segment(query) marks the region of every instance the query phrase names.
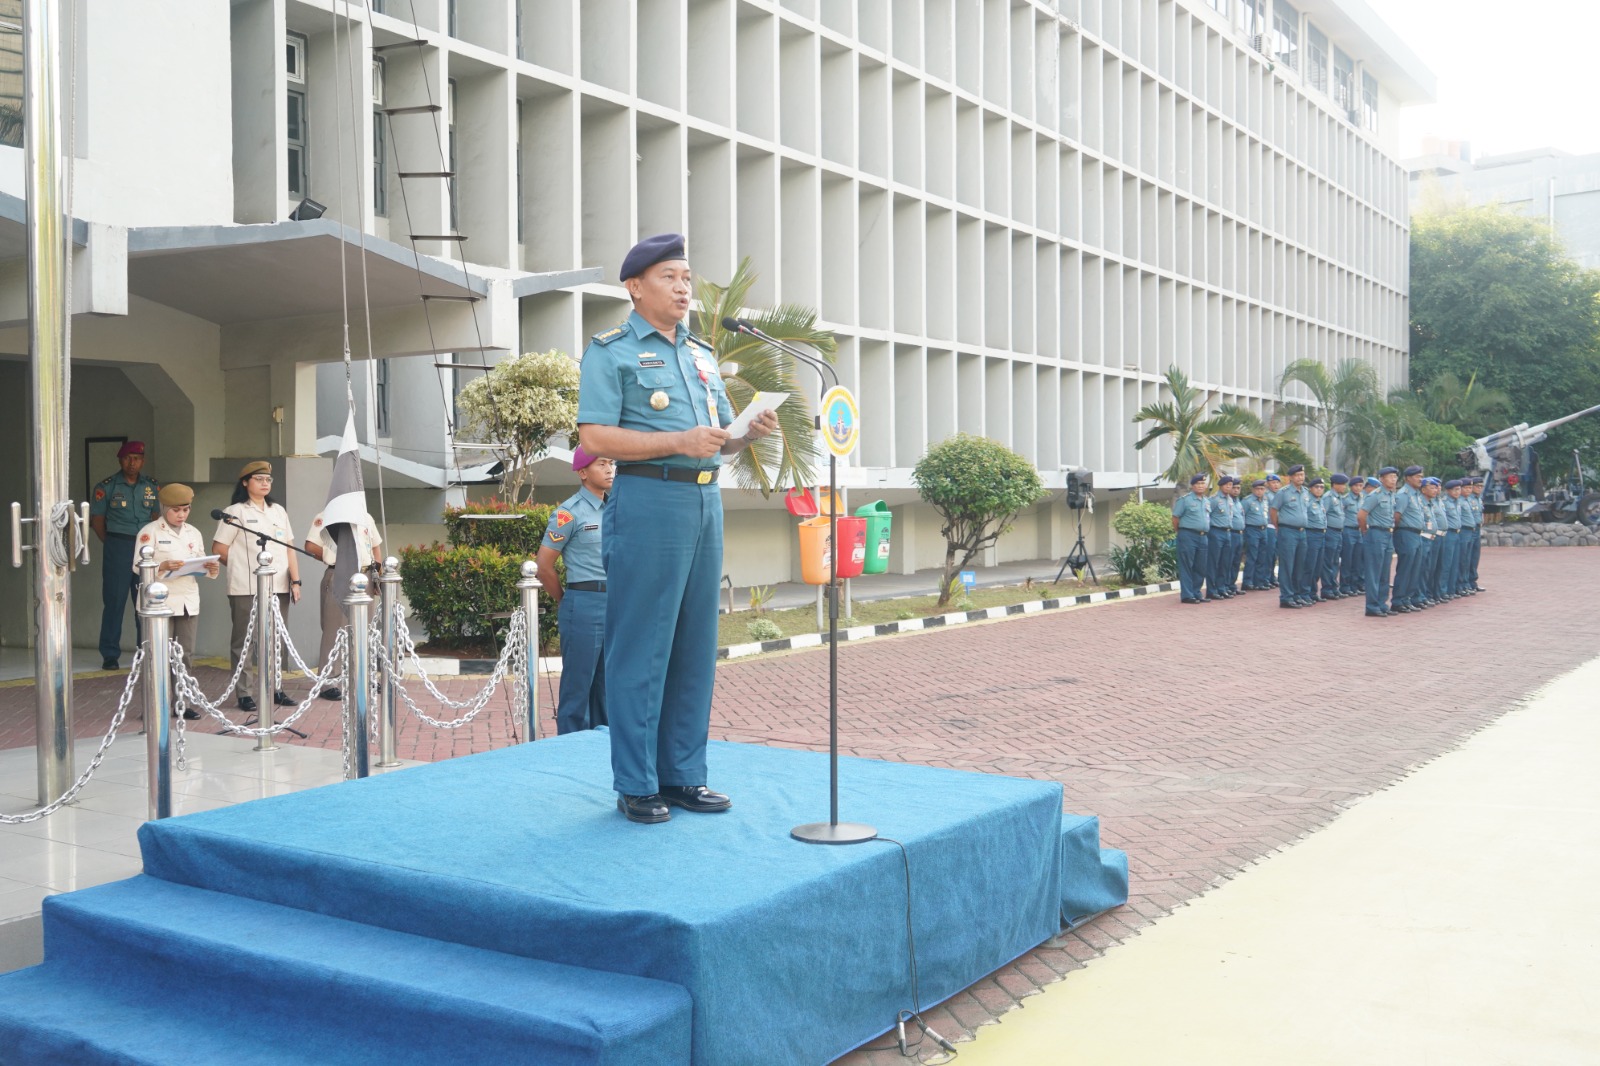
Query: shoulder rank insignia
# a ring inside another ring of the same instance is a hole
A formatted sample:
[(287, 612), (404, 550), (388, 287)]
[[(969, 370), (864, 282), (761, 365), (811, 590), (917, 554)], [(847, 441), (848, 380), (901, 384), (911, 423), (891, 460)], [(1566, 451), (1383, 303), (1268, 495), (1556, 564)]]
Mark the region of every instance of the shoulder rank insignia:
[(624, 324), (620, 324), (609, 329), (600, 332), (592, 336), (592, 341), (598, 344), (606, 345), (623, 335), (626, 331)]
[(559, 543), (565, 540), (565, 535), (557, 533), (553, 531), (547, 531), (546, 537), (553, 542)]
[(555, 516), (556, 524), (558, 528), (563, 527), (573, 521), (573, 515), (568, 511), (564, 509), (557, 509)]
[(94, 498), (97, 500), (103, 500), (106, 496), (105, 488), (97, 487), (94, 492)]

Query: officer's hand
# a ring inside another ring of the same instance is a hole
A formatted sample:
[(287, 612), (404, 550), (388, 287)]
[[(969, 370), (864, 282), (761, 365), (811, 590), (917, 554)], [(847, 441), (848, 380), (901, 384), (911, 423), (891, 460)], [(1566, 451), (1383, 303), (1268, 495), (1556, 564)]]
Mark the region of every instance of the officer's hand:
[(220, 569), (218, 562), (213, 561), (206, 564), (205, 569), (208, 577), (213, 578), (218, 576)]
[(681, 453), (690, 457), (699, 459), (708, 458), (718, 455), (729, 437), (727, 431), (719, 427), (698, 426), (691, 430), (683, 431)]
[(746, 439), (752, 441), (761, 439), (776, 431), (778, 427), (778, 419), (775, 411), (766, 411), (752, 421), (746, 433)]

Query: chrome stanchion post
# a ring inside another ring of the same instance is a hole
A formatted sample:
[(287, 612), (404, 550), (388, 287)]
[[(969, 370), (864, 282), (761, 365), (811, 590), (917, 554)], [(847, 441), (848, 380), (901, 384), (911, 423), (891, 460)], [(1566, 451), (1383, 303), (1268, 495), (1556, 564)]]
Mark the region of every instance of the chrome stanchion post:
[(540, 588), (537, 578), (537, 563), (533, 560), (526, 560), (521, 567), (521, 578), (517, 584), (520, 595), (524, 622), (523, 677), (526, 698), (524, 711), (519, 714), (519, 728), (525, 741), (535, 741), (538, 723), (537, 690), (539, 647), (538, 593)]
[[(272, 607), (273, 585), (276, 571), (272, 554), (263, 549), (257, 556), (256, 581), (256, 637), (257, 675), (256, 694), (259, 727), (267, 731), (273, 728), (276, 636)], [(271, 732), (260, 735), (255, 751), (273, 751), (278, 747)]]
[(397, 663), (397, 622), (396, 611), (401, 584), (396, 557), (388, 557), (384, 561), (381, 575), (378, 582), (380, 609), (383, 613), (382, 634), (384, 654), (378, 677), (380, 700), (377, 710), (379, 717), (379, 768), (386, 768), (400, 765), (396, 755), (397, 708), (397, 679), (391, 675), (391, 666)]
[(350, 578), (349, 592), (343, 601), (346, 608), (350, 635), (347, 651), (347, 670), (348, 686), (345, 692), (345, 710), (344, 723), (352, 757), (346, 768), (346, 779), (363, 778), (369, 776), (369, 711), (370, 677), (369, 617), (372, 598), (368, 593), (369, 581), (365, 574), (358, 573)]
[[(146, 603), (145, 590), (149, 589), (155, 584), (158, 565), (154, 559), (154, 546), (146, 545), (137, 549), (137, 560), (135, 565), (137, 570), (138, 593), (136, 597), (136, 612), (143, 618), (143, 609)], [(143, 725), (142, 732), (148, 729), (149, 724), (147, 720)]]
[[(147, 651), (144, 663), (144, 704), (147, 762), (148, 820), (156, 820), (171, 817), (171, 773), (169, 717), (172, 705), (172, 692), (170, 646), (172, 610), (167, 606), (168, 590), (166, 584), (146, 578), (141, 587), (139, 614), (142, 619)], [(142, 550), (141, 571), (154, 571), (153, 549), (147, 547)]]

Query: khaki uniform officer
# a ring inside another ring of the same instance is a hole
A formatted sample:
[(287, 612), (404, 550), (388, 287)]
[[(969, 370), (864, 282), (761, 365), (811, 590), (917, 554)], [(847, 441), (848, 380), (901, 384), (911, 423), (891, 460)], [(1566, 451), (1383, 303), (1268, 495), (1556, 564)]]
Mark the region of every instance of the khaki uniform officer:
[[(255, 590), (255, 559), (260, 549), (251, 532), (263, 533), (279, 541), (292, 543), (293, 535), (287, 512), (270, 494), (273, 483), (272, 466), (263, 460), (247, 463), (240, 471), (230, 506), (224, 509), (227, 516), (242, 524), (246, 529), (224, 522), (219, 525), (211, 547), (228, 568), (228, 591), (232, 618), (231, 665), (236, 671), (242, 658), (248, 660), (254, 652), (244, 646)], [(278, 596), (281, 613), (287, 614), (291, 603), (299, 601), (301, 589), (296, 554), (283, 544), (268, 541), (265, 546), (273, 558), (273, 592)], [(250, 713), (258, 709), (252, 693), (256, 688), (256, 670), (265, 666), (277, 673), (278, 664), (248, 663), (240, 675), (238, 708)], [(276, 690), (273, 702), (290, 707), (296, 703), (283, 690)]]
[[(313, 533), (305, 543), (306, 552), (322, 561), (326, 568), (320, 587), (321, 623), (322, 636), (317, 667), (326, 664), (340, 628), (345, 625), (346, 619), (342, 599), (347, 590), (334, 590), (333, 585), (337, 555), (336, 544), (323, 525), (323, 513), (319, 512), (312, 520)], [(363, 512), (362, 521), (352, 529), (359, 558), (363, 567), (369, 564), (381, 566), (380, 548), (382, 540), (371, 514)], [(339, 700), (343, 695), (337, 687), (329, 687), (322, 690), (322, 699)]]
[[(180, 647), (183, 665), (192, 670), (193, 650), (197, 640), (200, 599), (197, 578), (193, 575), (178, 577), (171, 576), (185, 561), (206, 555), (203, 536), (197, 528), (187, 523), (194, 494), (190, 487), (179, 484), (169, 484), (158, 490), (162, 516), (144, 526), (138, 534), (136, 548), (153, 547), (157, 579), (165, 584), (168, 590), (167, 606), (172, 610), (172, 635)], [(215, 578), (220, 570), (218, 562), (209, 562), (204, 569), (208, 578)], [(185, 719), (196, 720), (201, 716), (192, 707), (184, 711)], [(137, 573), (139, 563), (136, 557), (133, 569)]]

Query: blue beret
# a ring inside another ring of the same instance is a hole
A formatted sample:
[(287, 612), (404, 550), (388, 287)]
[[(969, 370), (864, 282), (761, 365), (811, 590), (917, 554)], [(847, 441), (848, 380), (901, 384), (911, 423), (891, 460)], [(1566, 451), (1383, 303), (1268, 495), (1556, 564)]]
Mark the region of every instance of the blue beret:
[(1251, 488), (1261, 487), (1265, 487), (1266, 483), (1265, 479), (1257, 479), (1252, 482)]
[(653, 265), (668, 260), (686, 259), (686, 239), (682, 234), (669, 233), (648, 237), (636, 244), (626, 255), (621, 266), (619, 280), (624, 281), (637, 276)]
[(1390, 474), (1394, 474), (1398, 475), (1400, 471), (1395, 466), (1385, 466), (1378, 471), (1378, 477), (1382, 477)]
[(1423, 477), (1422, 484), (1427, 485), (1440, 486), (1441, 482), (1439, 478), (1433, 476)]
[(1404, 477), (1410, 477), (1416, 475), (1420, 475), (1424, 473), (1424, 467), (1417, 465), (1412, 465), (1405, 468), (1404, 473)]
[(1307, 482), (1308, 487), (1324, 486), (1325, 484), (1324, 479), (1319, 476), (1311, 479)]
[(1288, 468), (1287, 474), (1291, 475), (1304, 472), (1304, 468), (1303, 464), (1294, 464)]
[(1189, 484), (1193, 485), (1208, 479), (1208, 475), (1204, 473), (1195, 473), (1190, 479)]
[(1270, 482), (1281, 482), (1280, 476), (1276, 473), (1268, 473), (1266, 476), (1266, 480)]
[(1447, 490), (1452, 489), (1457, 489), (1463, 487), (1463, 481), (1459, 479), (1452, 479), (1452, 480), (1445, 482), (1443, 487)]
[(1368, 487), (1381, 487), (1381, 483), (1377, 477), (1368, 477), (1365, 481), (1365, 485)]
[(1332, 485), (1341, 485), (1348, 484), (1350, 480), (1348, 476), (1342, 473), (1334, 473), (1331, 478)]
[(1236, 479), (1230, 475), (1222, 475), (1218, 481), (1218, 485), (1226, 485), (1234, 483)]

